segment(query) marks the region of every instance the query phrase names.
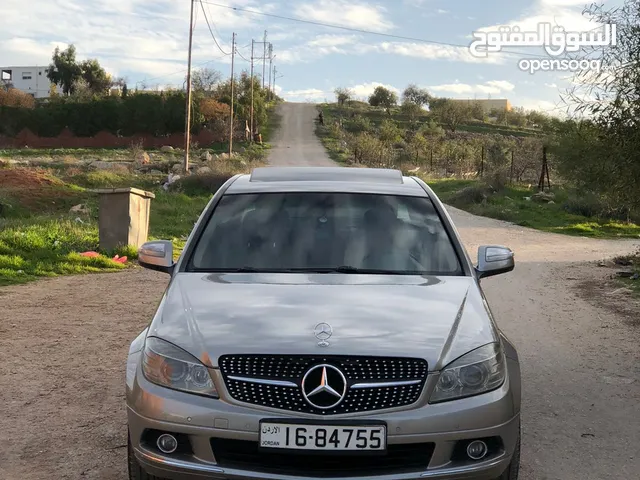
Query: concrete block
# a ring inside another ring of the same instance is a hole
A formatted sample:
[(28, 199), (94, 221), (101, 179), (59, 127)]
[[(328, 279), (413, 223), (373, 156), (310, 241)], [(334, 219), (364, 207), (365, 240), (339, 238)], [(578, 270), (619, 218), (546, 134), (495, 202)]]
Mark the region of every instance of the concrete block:
[(112, 189), (105, 189), (91, 190), (99, 195), (99, 244), (101, 250), (112, 250), (118, 247), (129, 245), (138, 248), (147, 241), (148, 237), (151, 199), (156, 198), (153, 193), (133, 188), (116, 188)]

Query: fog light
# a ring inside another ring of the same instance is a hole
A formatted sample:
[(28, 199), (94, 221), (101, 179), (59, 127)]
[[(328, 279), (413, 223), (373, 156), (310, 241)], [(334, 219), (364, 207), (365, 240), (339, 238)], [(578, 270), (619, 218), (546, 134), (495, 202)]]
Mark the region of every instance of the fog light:
[(169, 434), (163, 434), (158, 438), (157, 442), (157, 446), (160, 451), (166, 454), (174, 453), (177, 449), (178, 443), (175, 437)]
[(467, 455), (473, 460), (480, 460), (486, 456), (488, 451), (488, 448), (485, 442), (477, 440), (470, 443), (467, 447)]

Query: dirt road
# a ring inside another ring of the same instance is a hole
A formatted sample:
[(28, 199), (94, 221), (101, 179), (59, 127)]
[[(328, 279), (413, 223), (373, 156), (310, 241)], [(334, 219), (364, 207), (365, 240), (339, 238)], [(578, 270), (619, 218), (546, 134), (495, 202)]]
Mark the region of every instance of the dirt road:
[[(503, 330), (518, 346), (524, 372), (522, 480), (629, 480), (637, 478), (640, 467), (640, 345), (640, 317), (618, 315), (600, 303), (615, 296), (594, 296), (611, 271), (579, 262), (597, 260), (633, 250), (633, 242), (599, 241), (543, 233), (449, 209), (473, 259), (478, 244), (506, 244), (516, 251), (517, 267), (511, 274), (483, 281), (490, 304)], [(50, 479), (126, 479), (125, 455), (124, 362), (129, 342), (148, 322), (167, 283), (166, 276), (138, 269), (116, 274), (60, 278), (0, 290), (0, 439), (0, 478), (9, 480)], [(313, 138), (313, 108), (308, 106), (284, 105), (283, 131), (271, 158), (273, 164), (331, 164)], [(589, 296), (583, 293), (587, 281)]]
[(269, 157), (270, 164), (276, 166), (331, 166), (336, 164), (327, 156), (324, 148), (314, 133), (315, 123), (318, 113), (316, 107), (311, 104), (284, 103), (279, 106), (279, 114), (282, 120), (281, 127), (272, 142), (272, 150)]

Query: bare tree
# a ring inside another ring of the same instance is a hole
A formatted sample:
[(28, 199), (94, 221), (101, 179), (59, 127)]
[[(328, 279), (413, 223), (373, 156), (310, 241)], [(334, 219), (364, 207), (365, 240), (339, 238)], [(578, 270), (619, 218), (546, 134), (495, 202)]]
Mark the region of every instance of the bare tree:
[(198, 92), (207, 97), (211, 97), (222, 80), (222, 74), (216, 70), (208, 68), (193, 70), (191, 79), (192, 83), (192, 88), (194, 92)]

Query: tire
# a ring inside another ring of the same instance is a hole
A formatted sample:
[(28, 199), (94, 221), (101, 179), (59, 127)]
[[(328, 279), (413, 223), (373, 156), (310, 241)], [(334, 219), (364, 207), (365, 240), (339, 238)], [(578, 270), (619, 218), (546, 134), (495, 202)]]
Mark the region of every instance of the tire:
[(128, 435), (127, 451), (128, 453), (128, 470), (129, 480), (164, 480), (162, 478), (150, 475), (145, 472), (140, 465), (135, 456), (131, 443), (130, 435)]
[(517, 480), (519, 475), (520, 461), (521, 439), (521, 431), (519, 427), (518, 438), (517, 442), (511, 462), (506, 470), (498, 480)]

